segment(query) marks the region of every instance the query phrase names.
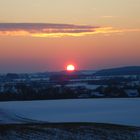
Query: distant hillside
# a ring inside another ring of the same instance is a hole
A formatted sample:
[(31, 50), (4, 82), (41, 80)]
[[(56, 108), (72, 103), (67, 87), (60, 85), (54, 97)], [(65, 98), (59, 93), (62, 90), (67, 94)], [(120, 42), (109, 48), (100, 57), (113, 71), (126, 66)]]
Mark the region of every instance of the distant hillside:
[(97, 71), (95, 75), (98, 76), (104, 76), (119, 75), (140, 75), (140, 66), (129, 66), (127, 67), (114, 68), (110, 69), (105, 69)]

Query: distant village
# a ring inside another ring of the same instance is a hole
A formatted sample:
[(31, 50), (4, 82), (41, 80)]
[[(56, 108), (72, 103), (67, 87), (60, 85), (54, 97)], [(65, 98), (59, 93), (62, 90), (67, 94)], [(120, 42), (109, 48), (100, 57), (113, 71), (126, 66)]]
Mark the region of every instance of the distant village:
[(128, 98), (128, 97), (132, 98), (140, 97), (140, 76), (139, 74), (123, 75), (116, 75), (118, 74), (112, 75), (96, 75), (94, 71), (85, 71), (67, 72), (63, 71), (65, 72), (47, 72), (43, 73), (21, 74), (11, 73), (5, 74), (1, 74), (0, 77), (0, 101), (15, 100), (37, 100), (62, 99), (93, 98)]

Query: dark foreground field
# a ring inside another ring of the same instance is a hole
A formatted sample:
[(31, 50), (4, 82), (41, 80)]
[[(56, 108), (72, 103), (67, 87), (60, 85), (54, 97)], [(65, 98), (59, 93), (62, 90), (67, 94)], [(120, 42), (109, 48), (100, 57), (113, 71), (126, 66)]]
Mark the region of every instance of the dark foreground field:
[(86, 123), (49, 123), (45, 124), (18, 124), (4, 125), (0, 125), (0, 140), (140, 140), (140, 128), (136, 127), (123, 126), (117, 125), (106, 124)]

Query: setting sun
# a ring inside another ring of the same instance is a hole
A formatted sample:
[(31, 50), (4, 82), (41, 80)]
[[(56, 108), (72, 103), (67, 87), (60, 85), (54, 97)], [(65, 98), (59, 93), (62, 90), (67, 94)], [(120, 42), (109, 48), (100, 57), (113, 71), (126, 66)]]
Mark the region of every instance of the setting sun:
[(75, 70), (75, 66), (71, 64), (67, 65), (67, 69), (66, 67), (67, 71), (74, 71)]

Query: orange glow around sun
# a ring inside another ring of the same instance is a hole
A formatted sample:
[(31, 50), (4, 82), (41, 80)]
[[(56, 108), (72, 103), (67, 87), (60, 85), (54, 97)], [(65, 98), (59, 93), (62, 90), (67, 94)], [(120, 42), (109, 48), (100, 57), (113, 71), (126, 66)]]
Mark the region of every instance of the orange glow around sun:
[(75, 66), (71, 64), (67, 65), (67, 69), (66, 67), (67, 71), (74, 71), (75, 70)]

